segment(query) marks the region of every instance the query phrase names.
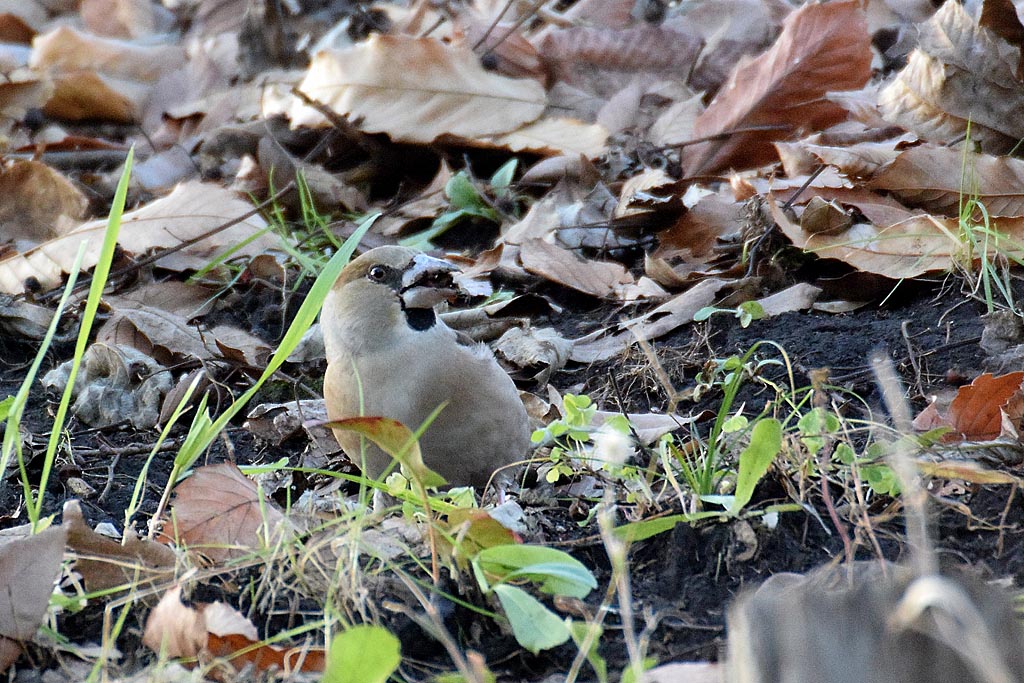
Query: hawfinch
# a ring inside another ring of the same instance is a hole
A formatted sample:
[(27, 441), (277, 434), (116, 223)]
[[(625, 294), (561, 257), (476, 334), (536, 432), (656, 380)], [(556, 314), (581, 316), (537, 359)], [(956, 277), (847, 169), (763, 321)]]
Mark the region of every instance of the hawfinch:
[[(409, 248), (387, 245), (367, 252), (346, 266), (325, 299), (321, 320), (328, 364), (324, 387), (328, 418), (336, 420), (363, 415), (394, 418), (415, 431), (442, 402), (447, 404), (419, 439), (424, 463), (454, 485), (484, 486), (495, 469), (526, 458), (530, 434), (528, 418), (515, 386), (486, 345), (464, 340), (435, 314), (434, 306), (456, 294), (452, 265)], [(365, 445), (365, 474), (377, 479), (392, 461), (391, 457), (367, 441)], [(364, 462), (360, 436), (352, 431), (333, 430), (341, 447), (357, 466)]]

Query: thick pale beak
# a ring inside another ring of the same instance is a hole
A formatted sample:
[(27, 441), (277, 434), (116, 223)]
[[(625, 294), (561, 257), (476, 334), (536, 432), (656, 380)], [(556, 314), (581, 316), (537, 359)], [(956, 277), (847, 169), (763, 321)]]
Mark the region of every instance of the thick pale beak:
[(459, 269), (446, 261), (421, 254), (417, 254), (407, 269), (403, 272), (400, 295), (405, 308), (432, 308), (443, 301), (450, 300), (457, 295), (458, 290), (452, 275)]

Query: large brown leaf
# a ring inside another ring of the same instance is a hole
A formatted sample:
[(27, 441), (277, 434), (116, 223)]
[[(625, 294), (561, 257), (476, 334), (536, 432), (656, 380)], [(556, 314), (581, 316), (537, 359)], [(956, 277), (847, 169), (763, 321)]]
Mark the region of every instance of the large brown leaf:
[[(957, 219), (936, 217), (929, 215), (915, 215), (894, 224), (877, 226), (867, 223), (856, 223), (847, 229), (835, 232), (812, 232), (789, 218), (773, 199), (771, 203), (772, 216), (781, 230), (799, 247), (821, 257), (841, 260), (861, 270), (896, 279), (916, 277), (925, 273), (950, 270), (958, 260), (964, 256), (965, 246), (958, 238), (960, 228)], [(997, 246), (1006, 253), (1024, 257), (1019, 245), (1024, 244), (1024, 219), (1004, 219), (992, 226), (993, 231), (1006, 240)]]
[[(395, 140), (427, 144), (445, 134), (474, 139), (511, 132), (540, 117), (547, 103), (543, 86), (533, 79), (514, 79), (487, 71), (481, 66), (479, 57), (467, 47), (449, 45), (435, 39), (375, 35), (366, 41), (344, 50), (319, 52), (315, 57), (300, 88), (311, 98), (352, 119), (365, 131), (386, 133)], [(297, 105), (291, 112), (292, 124), (328, 125), (322, 115), (305, 105)]]
[(983, 154), (965, 156), (963, 151), (944, 147), (922, 146), (905, 151), (866, 185), (872, 189), (890, 191), (905, 204), (949, 215), (958, 215), (962, 202), (971, 197), (980, 200), (992, 216), (1024, 216), (1024, 161), (1007, 157), (999, 157)]
[(740, 128), (773, 126), (782, 128), (742, 132), (700, 144), (689, 149), (684, 166), (687, 175), (710, 174), (731, 167), (753, 168), (776, 158), (771, 142), (791, 135), (795, 129), (806, 127), (820, 128), (845, 119), (846, 111), (824, 97), (828, 91), (859, 89), (869, 80), (871, 55), (870, 40), (861, 4), (855, 0), (819, 5), (810, 3), (788, 17), (782, 33), (770, 50), (755, 59), (741, 62), (706, 111), (698, 117), (694, 127), (694, 137), (710, 136)]
[(880, 93), (878, 104), (887, 119), (931, 140), (948, 142), (964, 136), (970, 124), (971, 138), (981, 142), (986, 151), (1007, 152), (1024, 136), (1024, 86), (1015, 77), (1021, 51), (992, 32), (978, 26), (959, 3), (947, 2), (930, 20), (921, 25), (920, 46), (909, 55), (907, 65), (895, 80)]

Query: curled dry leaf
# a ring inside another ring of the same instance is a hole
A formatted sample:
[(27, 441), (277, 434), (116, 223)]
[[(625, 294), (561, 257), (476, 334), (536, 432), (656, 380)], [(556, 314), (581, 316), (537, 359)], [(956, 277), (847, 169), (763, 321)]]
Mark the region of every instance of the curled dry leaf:
[(20, 161), (16, 160), (4, 165), (0, 175), (0, 229), (5, 240), (19, 239), (39, 243), (58, 236), (54, 230), (63, 217), (76, 222), (85, 218), (89, 201), (82, 192), (63, 175), (40, 162), (29, 160)]
[[(858, 223), (839, 233), (811, 233), (789, 218), (773, 198), (769, 196), (771, 214), (779, 228), (796, 246), (821, 257), (838, 259), (862, 270), (895, 279), (912, 278), (928, 272), (948, 271), (963, 254), (963, 245), (956, 238), (960, 230), (957, 219), (918, 215), (887, 226)], [(993, 225), (993, 229), (1006, 237), (1006, 252), (1024, 259), (1024, 250), (1015, 250), (1010, 244), (1024, 244), (1024, 219), (1004, 219)]]
[(75, 571), (81, 575), (87, 591), (96, 592), (119, 587), (135, 586), (140, 587), (167, 580), (173, 577), (176, 563), (176, 556), (173, 550), (162, 544), (136, 536), (132, 530), (126, 530), (124, 544), (97, 533), (87, 525), (83, 516), (79, 501), (72, 500), (65, 503), (63, 510), (63, 526), (67, 532), (67, 546), (73, 555)]
[(572, 84), (580, 84), (591, 69), (596, 69), (628, 74), (648, 74), (659, 72), (675, 74), (688, 71), (696, 59), (702, 46), (700, 39), (693, 36), (645, 23), (634, 27), (617, 29), (582, 27), (554, 30), (543, 38), (540, 49), (542, 58), (556, 79)]
[(622, 352), (639, 338), (647, 341), (664, 335), (693, 320), (696, 311), (713, 304), (719, 291), (726, 285), (725, 281), (713, 277), (703, 280), (685, 292), (676, 296), (648, 312), (631, 320), (620, 323), (610, 330), (599, 330), (574, 341), (571, 361), (590, 363), (608, 359)]
[[(368, 132), (384, 132), (397, 141), (429, 143), (444, 134), (472, 139), (511, 132), (540, 117), (547, 103), (543, 87), (533, 79), (514, 79), (487, 71), (481, 66), (479, 57), (467, 47), (452, 46), (435, 39), (373, 34), (368, 40), (345, 50), (320, 52), (315, 57), (300, 87), (307, 96), (356, 121), (361, 129)], [(296, 103), (291, 112), (292, 125), (326, 125), (323, 115), (308, 106)]]
[(533, 274), (569, 288), (600, 298), (614, 298), (627, 291), (627, 286), (634, 284), (634, 280), (625, 267), (617, 263), (584, 259), (565, 249), (540, 239), (532, 239), (523, 243), (520, 248), (520, 259), (524, 269)]
[(978, 26), (958, 2), (946, 2), (932, 18), (920, 26), (919, 47), (910, 54), (907, 65), (879, 95), (878, 104), (886, 119), (935, 142), (951, 142), (962, 137), (970, 125), (971, 138), (980, 142), (987, 152), (1008, 152), (1024, 134), (1024, 86), (1015, 76), (1021, 51), (987, 29)]
[[(129, 421), (136, 429), (149, 429), (157, 425), (163, 399), (172, 386), (172, 374), (151, 357), (131, 347), (94, 343), (87, 349), (82, 360), (82, 372), (77, 376), (73, 391), (74, 399), (73, 412), (85, 424), (96, 427), (105, 427)], [(43, 386), (50, 392), (61, 394), (69, 381), (73, 361), (67, 361), (47, 373), (42, 380)]]
[(574, 155), (581, 155), (589, 159), (603, 155), (607, 149), (608, 130), (598, 124), (589, 124), (574, 119), (562, 118), (544, 118), (502, 135), (483, 137), (475, 141), (476, 146), (504, 148), (514, 152), (526, 151), (549, 155), (567, 154)]
[(553, 373), (561, 369), (569, 359), (572, 346), (572, 342), (562, 337), (552, 328), (512, 327), (497, 340), (494, 345), (495, 354), (516, 369), (519, 375), (526, 376), (542, 385), (547, 383)]
[(71, 120), (92, 119), (108, 120), (126, 123), (139, 120), (154, 85), (162, 75), (182, 68), (186, 54), (181, 47), (170, 45), (144, 45), (96, 37), (67, 27), (60, 27), (34, 40), (30, 67), (54, 77), (56, 90), (43, 110), (50, 116)]
[(947, 425), (952, 430), (942, 438), (947, 443), (965, 441), (984, 441), (996, 439), (1003, 434), (1004, 413), (1011, 400), (1020, 395), (1024, 372), (1019, 371), (999, 376), (986, 373), (978, 377), (969, 385), (960, 387), (945, 414), (940, 413), (934, 403), (915, 418), (914, 425), (916, 429), (931, 429)]
[(224, 661), (208, 672), (216, 680), (236, 680), (236, 672), (244, 667), (262, 673), (270, 671), (283, 672), (295, 671), (318, 672), (324, 669), (325, 658), (322, 649), (300, 648), (288, 649), (261, 644), (255, 625), (238, 611), (222, 602), (185, 604), (182, 600), (182, 588), (175, 586), (166, 592), (148, 617), (143, 636), (143, 643), (154, 652), (173, 658), (198, 658), (202, 664), (212, 663), (219, 659)]
[(173, 504), (173, 521), (164, 520), (160, 539), (199, 552), (219, 564), (232, 559), (249, 555), (273, 543), (290, 525), (276, 505), (265, 497), (252, 480), (247, 477), (233, 464), (227, 463), (199, 468), (189, 478), (176, 486)]
[(872, 178), (865, 186), (870, 189), (890, 192), (905, 204), (950, 216), (957, 216), (966, 197), (980, 201), (991, 216), (1017, 217), (1024, 215), (1024, 161), (1008, 157), (1001, 157), (985, 154), (966, 154), (963, 150), (924, 145), (903, 152), (888, 166)]
[(684, 172), (689, 176), (714, 173), (732, 167), (752, 168), (775, 159), (773, 140), (791, 136), (794, 130), (805, 127), (821, 128), (846, 118), (846, 111), (824, 97), (827, 91), (850, 90), (862, 87), (870, 78), (871, 47), (861, 3), (853, 0), (823, 4), (806, 4), (787, 18), (782, 32), (770, 50), (755, 59), (742, 61), (708, 107), (696, 120), (693, 135), (697, 137), (726, 133), (735, 129), (752, 127), (773, 128), (735, 133), (688, 148), (684, 157)]
[(67, 533), (65, 527), (51, 527), (33, 535), (27, 525), (0, 532), (0, 636), (21, 641), (33, 639), (46, 613), (55, 584), (60, 575)]
[[(198, 270), (208, 265), (217, 255), (230, 248), (234, 257), (250, 257), (272, 249), (278, 244), (276, 238), (266, 232), (266, 220), (254, 215), (215, 233), (215, 229), (252, 211), (252, 205), (234, 193), (212, 183), (189, 182), (178, 186), (171, 194), (123, 215), (119, 244), (125, 251), (136, 255), (159, 249), (174, 247), (212, 232), (206, 237), (158, 260), (159, 267), (174, 270)], [(86, 269), (93, 267), (97, 261), (107, 220), (97, 220), (82, 224), (58, 238), (45, 243), (23, 254), (16, 254), (0, 261), (0, 291), (16, 294), (23, 292), (25, 280), (32, 276), (45, 288), (56, 287), (73, 264), (81, 242), (89, 240), (82, 267)]]

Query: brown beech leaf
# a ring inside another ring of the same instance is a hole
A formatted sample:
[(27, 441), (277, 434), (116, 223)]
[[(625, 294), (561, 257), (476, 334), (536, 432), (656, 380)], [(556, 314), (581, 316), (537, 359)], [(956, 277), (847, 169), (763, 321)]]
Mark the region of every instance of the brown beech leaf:
[[(394, 140), (429, 144), (443, 134), (473, 139), (511, 132), (539, 118), (547, 103), (543, 87), (534, 79), (514, 79), (484, 70), (476, 54), (467, 47), (449, 45), (435, 39), (373, 34), (369, 39), (344, 50), (319, 52), (314, 58), (300, 88), (309, 97), (352, 119), (363, 131), (387, 133)], [(296, 103), (291, 112), (292, 125), (328, 125), (322, 114), (303, 104)]]
[(953, 430), (942, 438), (947, 442), (972, 441), (986, 441), (998, 438), (1003, 432), (1003, 414), (1005, 406), (1020, 393), (1024, 372), (1020, 371), (997, 376), (987, 373), (976, 378), (971, 384), (959, 388), (944, 414), (931, 404), (915, 420), (915, 427), (919, 429), (931, 429), (941, 426), (948, 426)]
[(33, 535), (27, 527), (4, 530), (0, 535), (0, 636), (16, 640), (29, 640), (34, 637), (45, 615), (56, 581), (60, 574), (67, 532), (63, 527), (52, 527)]
[(74, 555), (74, 568), (81, 575), (87, 590), (93, 592), (114, 588), (118, 586), (143, 586), (173, 578), (176, 564), (176, 556), (173, 550), (164, 545), (151, 540), (138, 538), (132, 531), (127, 530), (124, 544), (96, 532), (87, 525), (82, 514), (79, 501), (73, 500), (65, 503), (63, 510), (63, 525), (67, 531), (67, 547)]
[(591, 82), (595, 70), (629, 74), (672, 73), (684, 72), (692, 67), (702, 45), (700, 38), (646, 23), (635, 27), (615, 29), (591, 27), (574, 27), (552, 31), (542, 39), (541, 56), (557, 80), (572, 84), (598, 86)]
[(148, 616), (143, 636), (143, 643), (154, 652), (172, 658), (198, 658), (203, 665), (213, 664), (207, 674), (218, 681), (236, 680), (238, 670), (248, 666), (254, 672), (281, 671), (319, 672), (323, 670), (325, 663), (324, 651), (319, 648), (284, 648), (261, 643), (255, 625), (237, 610), (222, 602), (204, 603), (192, 602), (187, 605), (182, 601), (182, 588), (175, 586), (166, 592)]
[[(847, 230), (837, 233), (811, 233), (789, 218), (772, 198), (771, 213), (778, 226), (796, 246), (821, 257), (841, 260), (861, 270), (895, 279), (912, 278), (928, 272), (948, 271), (963, 254), (964, 246), (956, 237), (960, 230), (957, 219), (922, 215), (916, 215), (894, 224), (879, 226), (866, 223), (856, 223)], [(1024, 251), (1015, 249), (1013, 245), (1024, 244), (1024, 219), (1003, 219), (992, 224), (993, 230), (1006, 237), (1005, 250), (1024, 258)]]
[(607, 152), (608, 131), (599, 124), (589, 124), (578, 120), (565, 118), (543, 118), (510, 132), (500, 135), (483, 137), (469, 143), (474, 146), (507, 149), (513, 152), (525, 151), (549, 155), (570, 154), (593, 159)]
[(963, 150), (927, 145), (906, 150), (865, 185), (869, 189), (889, 191), (906, 205), (952, 216), (959, 215), (960, 206), (967, 197), (979, 199), (991, 216), (1017, 217), (1024, 215), (1024, 161), (1008, 157), (1001, 157), (985, 154), (964, 154)]
[(198, 468), (191, 477), (176, 486), (172, 518), (164, 521), (161, 531), (161, 539), (199, 552), (217, 563), (248, 555), (264, 547), (265, 540), (270, 542), (283, 531), (286, 521), (281, 511), (263, 495), (254, 482), (246, 476), (233, 464), (227, 463)]
[(710, 105), (695, 121), (693, 136), (699, 137), (719, 134), (740, 128), (773, 126), (777, 129), (740, 132), (687, 148), (683, 171), (689, 176), (714, 173), (730, 167), (753, 168), (775, 159), (773, 140), (792, 136), (795, 129), (807, 127), (820, 128), (845, 119), (846, 111), (824, 97), (828, 91), (859, 89), (870, 79), (871, 47), (863, 10), (857, 0), (845, 0), (826, 4), (806, 4), (787, 17), (781, 34), (769, 50), (755, 59), (740, 62)]
[(609, 330), (599, 330), (575, 340), (570, 360), (583, 363), (591, 363), (607, 359), (617, 355), (639, 339), (646, 341), (662, 336), (693, 320), (697, 311), (714, 303), (718, 293), (727, 283), (717, 278), (707, 278), (650, 311), (633, 319), (620, 323)]
[(886, 119), (933, 141), (950, 142), (964, 136), (970, 124), (971, 138), (980, 142), (984, 150), (996, 153), (1007, 153), (1024, 135), (1024, 85), (1015, 78), (1022, 52), (987, 29), (978, 26), (958, 2), (946, 2), (932, 18), (920, 26), (919, 47), (909, 54), (907, 65), (879, 95), (878, 104)]
[(39, 243), (58, 235), (55, 229), (62, 217), (77, 221), (86, 217), (88, 200), (82, 192), (64, 176), (41, 162), (26, 160), (9, 162), (0, 172), (0, 232), (5, 240), (22, 239)]
[(600, 298), (612, 298), (622, 289), (623, 285), (632, 284), (634, 279), (622, 265), (610, 262), (584, 259), (565, 249), (540, 239), (532, 239), (523, 243), (520, 248), (520, 259), (525, 270), (533, 274), (569, 288)]
[(171, 45), (145, 45), (101, 38), (66, 27), (60, 27), (34, 39), (30, 66), (41, 72), (50, 74), (56, 82), (56, 91), (43, 109), (49, 116), (71, 120), (102, 119), (127, 123), (141, 119), (146, 101), (160, 76), (183, 67), (185, 56), (183, 48)]
[[(188, 182), (178, 186), (171, 194), (123, 215), (119, 244), (124, 250), (135, 256), (151, 250), (179, 245), (252, 211), (252, 204), (235, 193), (213, 183)], [(86, 240), (88, 244), (82, 267), (87, 270), (96, 264), (107, 223), (104, 219), (86, 222), (65, 233), (62, 237), (46, 242), (24, 254), (15, 254), (0, 261), (0, 291), (16, 294), (23, 292), (25, 279), (33, 276), (44, 288), (55, 287), (73, 264), (81, 243)], [(277, 239), (264, 231), (267, 222), (257, 215), (244, 220), (156, 261), (159, 267), (172, 270), (200, 269), (210, 264), (214, 257), (231, 247), (233, 257), (252, 257), (278, 245)]]

